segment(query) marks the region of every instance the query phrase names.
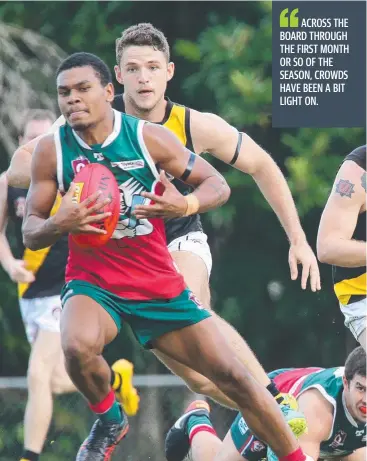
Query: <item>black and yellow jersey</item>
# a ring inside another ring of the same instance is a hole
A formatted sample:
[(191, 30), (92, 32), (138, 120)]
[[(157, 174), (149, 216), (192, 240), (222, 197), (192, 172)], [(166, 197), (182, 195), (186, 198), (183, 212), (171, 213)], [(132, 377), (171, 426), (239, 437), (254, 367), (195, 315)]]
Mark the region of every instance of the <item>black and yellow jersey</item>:
[[(355, 302), (366, 297), (366, 267), (348, 268), (336, 266), (333, 266), (333, 275), (334, 289), (337, 297), (340, 302), (345, 305)], [(354, 149), (343, 161), (350, 160), (355, 162), (366, 171), (366, 145)], [(366, 212), (364, 212), (359, 214), (355, 230), (351, 239), (362, 241), (366, 241)]]
[[(64, 282), (68, 253), (68, 241), (67, 236), (62, 237), (51, 247), (35, 251), (32, 251), (24, 247), (21, 229), (24, 213), (27, 190), (15, 188), (9, 186), (7, 202), (9, 218), (14, 222), (14, 233), (17, 247), (14, 252), (17, 258), (23, 259), (26, 263), (26, 268), (35, 274), (35, 281), (30, 284), (22, 283), (18, 284), (18, 291), (19, 297), (27, 299), (41, 298), (60, 294)], [(60, 205), (61, 197), (59, 194), (51, 213), (52, 216)]]
[[(164, 118), (159, 124), (163, 125), (175, 134), (179, 139), (189, 150), (194, 151), (190, 130), (190, 109), (182, 105), (174, 103), (167, 98), (167, 103)], [(176, 218), (167, 220), (165, 225), (167, 242), (168, 244), (175, 239), (184, 235), (190, 232), (199, 231), (203, 231), (199, 214), (186, 217)], [(183, 182), (177, 179), (171, 180), (175, 186), (182, 194), (186, 195), (190, 193), (193, 189)], [(124, 100), (122, 95), (116, 95), (112, 107), (121, 112), (125, 112)]]

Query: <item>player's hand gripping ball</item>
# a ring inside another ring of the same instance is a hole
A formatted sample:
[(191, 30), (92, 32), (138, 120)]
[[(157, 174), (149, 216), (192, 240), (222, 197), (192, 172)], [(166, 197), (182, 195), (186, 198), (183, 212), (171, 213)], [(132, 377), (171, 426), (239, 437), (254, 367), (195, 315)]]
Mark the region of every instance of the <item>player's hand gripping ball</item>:
[[(120, 208), (120, 193), (117, 182), (112, 172), (106, 166), (99, 164), (94, 163), (84, 166), (76, 175), (73, 181), (76, 186), (76, 191), (73, 198), (77, 203), (81, 203), (91, 195), (101, 190), (101, 193), (97, 199), (97, 203), (109, 198), (110, 202), (100, 209), (98, 213), (103, 213), (110, 212), (111, 214), (102, 221), (91, 224), (94, 227), (105, 230), (106, 234), (93, 234), (81, 233), (72, 235), (73, 240), (80, 246), (87, 247), (98, 247), (106, 244), (111, 237), (116, 227), (119, 218)], [(90, 206), (96, 203), (94, 201)]]

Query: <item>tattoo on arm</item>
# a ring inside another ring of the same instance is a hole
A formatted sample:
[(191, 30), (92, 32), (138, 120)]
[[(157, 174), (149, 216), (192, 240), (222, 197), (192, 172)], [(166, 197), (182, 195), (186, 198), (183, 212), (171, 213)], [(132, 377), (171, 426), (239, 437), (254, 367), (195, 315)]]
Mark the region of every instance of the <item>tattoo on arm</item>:
[(355, 193), (354, 187), (355, 185), (348, 180), (340, 179), (336, 186), (335, 192), (341, 196), (342, 197), (346, 197), (351, 198), (353, 193)]
[(208, 184), (215, 192), (217, 195), (217, 204), (220, 205), (224, 203), (225, 203), (226, 199), (224, 192), (225, 191), (226, 181), (223, 179), (225, 178), (220, 177), (220, 185), (215, 184), (217, 183), (211, 184), (213, 183)]
[(367, 176), (366, 172), (364, 172), (361, 178), (361, 184), (365, 191), (367, 192), (366, 185), (366, 174)]

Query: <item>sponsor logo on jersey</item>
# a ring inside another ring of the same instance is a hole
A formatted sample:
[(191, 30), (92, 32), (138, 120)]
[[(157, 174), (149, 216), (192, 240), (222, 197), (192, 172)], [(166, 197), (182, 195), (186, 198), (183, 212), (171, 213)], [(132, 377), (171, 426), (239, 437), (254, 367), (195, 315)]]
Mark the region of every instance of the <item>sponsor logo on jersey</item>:
[(239, 431), (240, 431), (242, 435), (246, 434), (247, 430), (248, 432), (248, 427), (243, 417), (242, 416), (239, 420), (238, 425)]
[(71, 161), (71, 163), (74, 173), (77, 174), (83, 168), (90, 163), (88, 159), (85, 157), (81, 156)]
[(336, 449), (344, 445), (347, 435), (343, 430), (339, 430), (336, 434), (331, 444), (330, 445), (331, 448)]
[(102, 153), (95, 153), (93, 154), (95, 159), (98, 161), (103, 161), (104, 159), (104, 157)]
[(117, 167), (125, 171), (140, 169), (144, 168), (145, 166), (145, 161), (141, 159), (137, 159), (139, 160), (134, 160), (115, 162), (111, 162), (111, 166), (113, 167)]

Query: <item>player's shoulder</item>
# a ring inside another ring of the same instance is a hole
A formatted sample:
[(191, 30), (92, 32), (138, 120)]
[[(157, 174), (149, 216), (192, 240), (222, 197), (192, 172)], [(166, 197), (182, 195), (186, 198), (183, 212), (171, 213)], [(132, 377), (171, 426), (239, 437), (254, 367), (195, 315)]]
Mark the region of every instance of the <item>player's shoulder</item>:
[(323, 391), (325, 391), (328, 396), (335, 400), (339, 394), (343, 387), (344, 367), (334, 367), (332, 368), (328, 368), (320, 372), (315, 374), (315, 384), (319, 385)]
[(237, 130), (221, 117), (213, 113), (207, 112), (201, 112), (194, 109), (190, 109), (190, 123), (191, 129), (198, 131), (210, 134), (211, 137), (215, 137), (217, 134), (221, 134), (232, 133), (232, 131), (237, 134)]
[(52, 161), (56, 156), (56, 141), (55, 139), (56, 133), (48, 133), (40, 137), (35, 148), (34, 154), (32, 155), (32, 159), (36, 157), (39, 162), (48, 161)]
[(365, 170), (366, 170), (366, 145), (363, 145), (356, 148), (345, 157), (344, 162), (347, 161), (352, 161)]

